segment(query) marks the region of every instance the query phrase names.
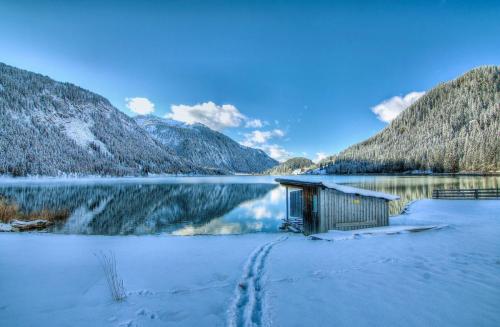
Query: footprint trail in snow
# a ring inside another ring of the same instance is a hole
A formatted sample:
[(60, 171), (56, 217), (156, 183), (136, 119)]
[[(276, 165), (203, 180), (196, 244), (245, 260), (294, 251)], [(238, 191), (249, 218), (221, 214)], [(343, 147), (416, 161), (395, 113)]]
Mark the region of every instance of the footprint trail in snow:
[(245, 265), (244, 272), (241, 279), (236, 288), (234, 300), (228, 312), (228, 326), (233, 327), (262, 326), (263, 320), (263, 299), (264, 297), (263, 282), (266, 260), (272, 248), (277, 244), (286, 240), (286, 235), (263, 245), (254, 250), (248, 259)]

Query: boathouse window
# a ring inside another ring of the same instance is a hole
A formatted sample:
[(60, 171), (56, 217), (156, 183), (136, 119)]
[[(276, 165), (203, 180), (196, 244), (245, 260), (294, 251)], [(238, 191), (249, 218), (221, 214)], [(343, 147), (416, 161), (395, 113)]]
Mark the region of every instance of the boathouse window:
[(313, 213), (317, 213), (318, 211), (318, 197), (315, 193), (315, 195), (313, 195), (312, 202), (312, 211)]
[(294, 191), (290, 191), (290, 216), (293, 217), (302, 217), (302, 211), (303, 213), (302, 204), (302, 190), (292, 190)]

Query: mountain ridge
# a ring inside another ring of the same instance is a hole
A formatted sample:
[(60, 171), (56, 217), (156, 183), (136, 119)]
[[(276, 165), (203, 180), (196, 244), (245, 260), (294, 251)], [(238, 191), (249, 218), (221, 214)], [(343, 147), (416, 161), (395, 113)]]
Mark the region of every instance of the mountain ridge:
[(451, 81), (438, 84), (405, 110), (381, 131), (366, 140), (353, 145), (336, 155), (330, 156), (317, 165), (329, 174), (346, 173), (398, 173), (410, 171), (431, 171), (441, 173), (474, 172), (494, 172), (500, 170), (500, 143), (499, 139), (500, 123), (500, 66), (483, 66), (471, 70)]
[(211, 129), (201, 123), (191, 124), (184, 123), (151, 115), (135, 116), (134, 118), (137, 124), (143, 128), (154, 138), (163, 144), (170, 146), (176, 153), (182, 157), (188, 157), (196, 165), (207, 168), (223, 170), (232, 173), (261, 173), (266, 170), (277, 165), (277, 161), (269, 157), (266, 153), (261, 150), (247, 147), (238, 143), (222, 133)]
[(47, 76), (14, 67), (0, 63), (0, 154), (0, 175), (26, 176), (30, 175), (53, 176), (73, 175), (78, 176), (92, 175), (113, 176), (160, 174), (226, 174), (230, 171), (212, 166), (194, 164), (190, 158), (179, 155), (173, 147), (158, 140), (136, 123), (134, 119), (115, 108), (105, 97), (70, 83), (56, 81)]

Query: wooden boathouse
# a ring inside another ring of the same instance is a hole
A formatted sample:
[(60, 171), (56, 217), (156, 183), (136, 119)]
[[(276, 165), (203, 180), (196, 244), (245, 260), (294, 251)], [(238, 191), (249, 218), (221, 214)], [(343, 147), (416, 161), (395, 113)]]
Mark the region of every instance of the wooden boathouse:
[(308, 179), (295, 179), (279, 178), (275, 181), (286, 187), (286, 217), (285, 223), (301, 231), (306, 235), (325, 232), (335, 229), (342, 230), (348, 230), (388, 225), (389, 212), (388, 201), (400, 199), (398, 196), (331, 183)]

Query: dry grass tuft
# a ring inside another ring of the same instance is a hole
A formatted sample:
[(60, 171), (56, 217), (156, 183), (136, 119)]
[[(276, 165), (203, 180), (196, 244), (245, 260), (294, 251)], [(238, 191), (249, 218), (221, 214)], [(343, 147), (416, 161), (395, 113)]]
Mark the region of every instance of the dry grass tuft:
[(67, 209), (52, 211), (47, 209), (43, 209), (38, 211), (34, 211), (29, 213), (23, 213), (17, 204), (7, 201), (7, 199), (0, 197), (0, 222), (7, 223), (15, 219), (25, 221), (30, 221), (39, 219), (46, 220), (53, 223), (61, 222), (65, 221), (69, 217), (70, 213)]
[(115, 301), (120, 302), (125, 300), (127, 296), (125, 290), (123, 280), (119, 276), (117, 272), (116, 259), (114, 253), (110, 251), (106, 254), (105, 252), (101, 251), (95, 254), (99, 261), (104, 272), (108, 286), (110, 290), (112, 298)]
[(14, 204), (10, 204), (4, 199), (0, 197), (0, 221), (4, 223), (8, 223), (9, 222), (16, 217), (19, 210), (18, 206)]

